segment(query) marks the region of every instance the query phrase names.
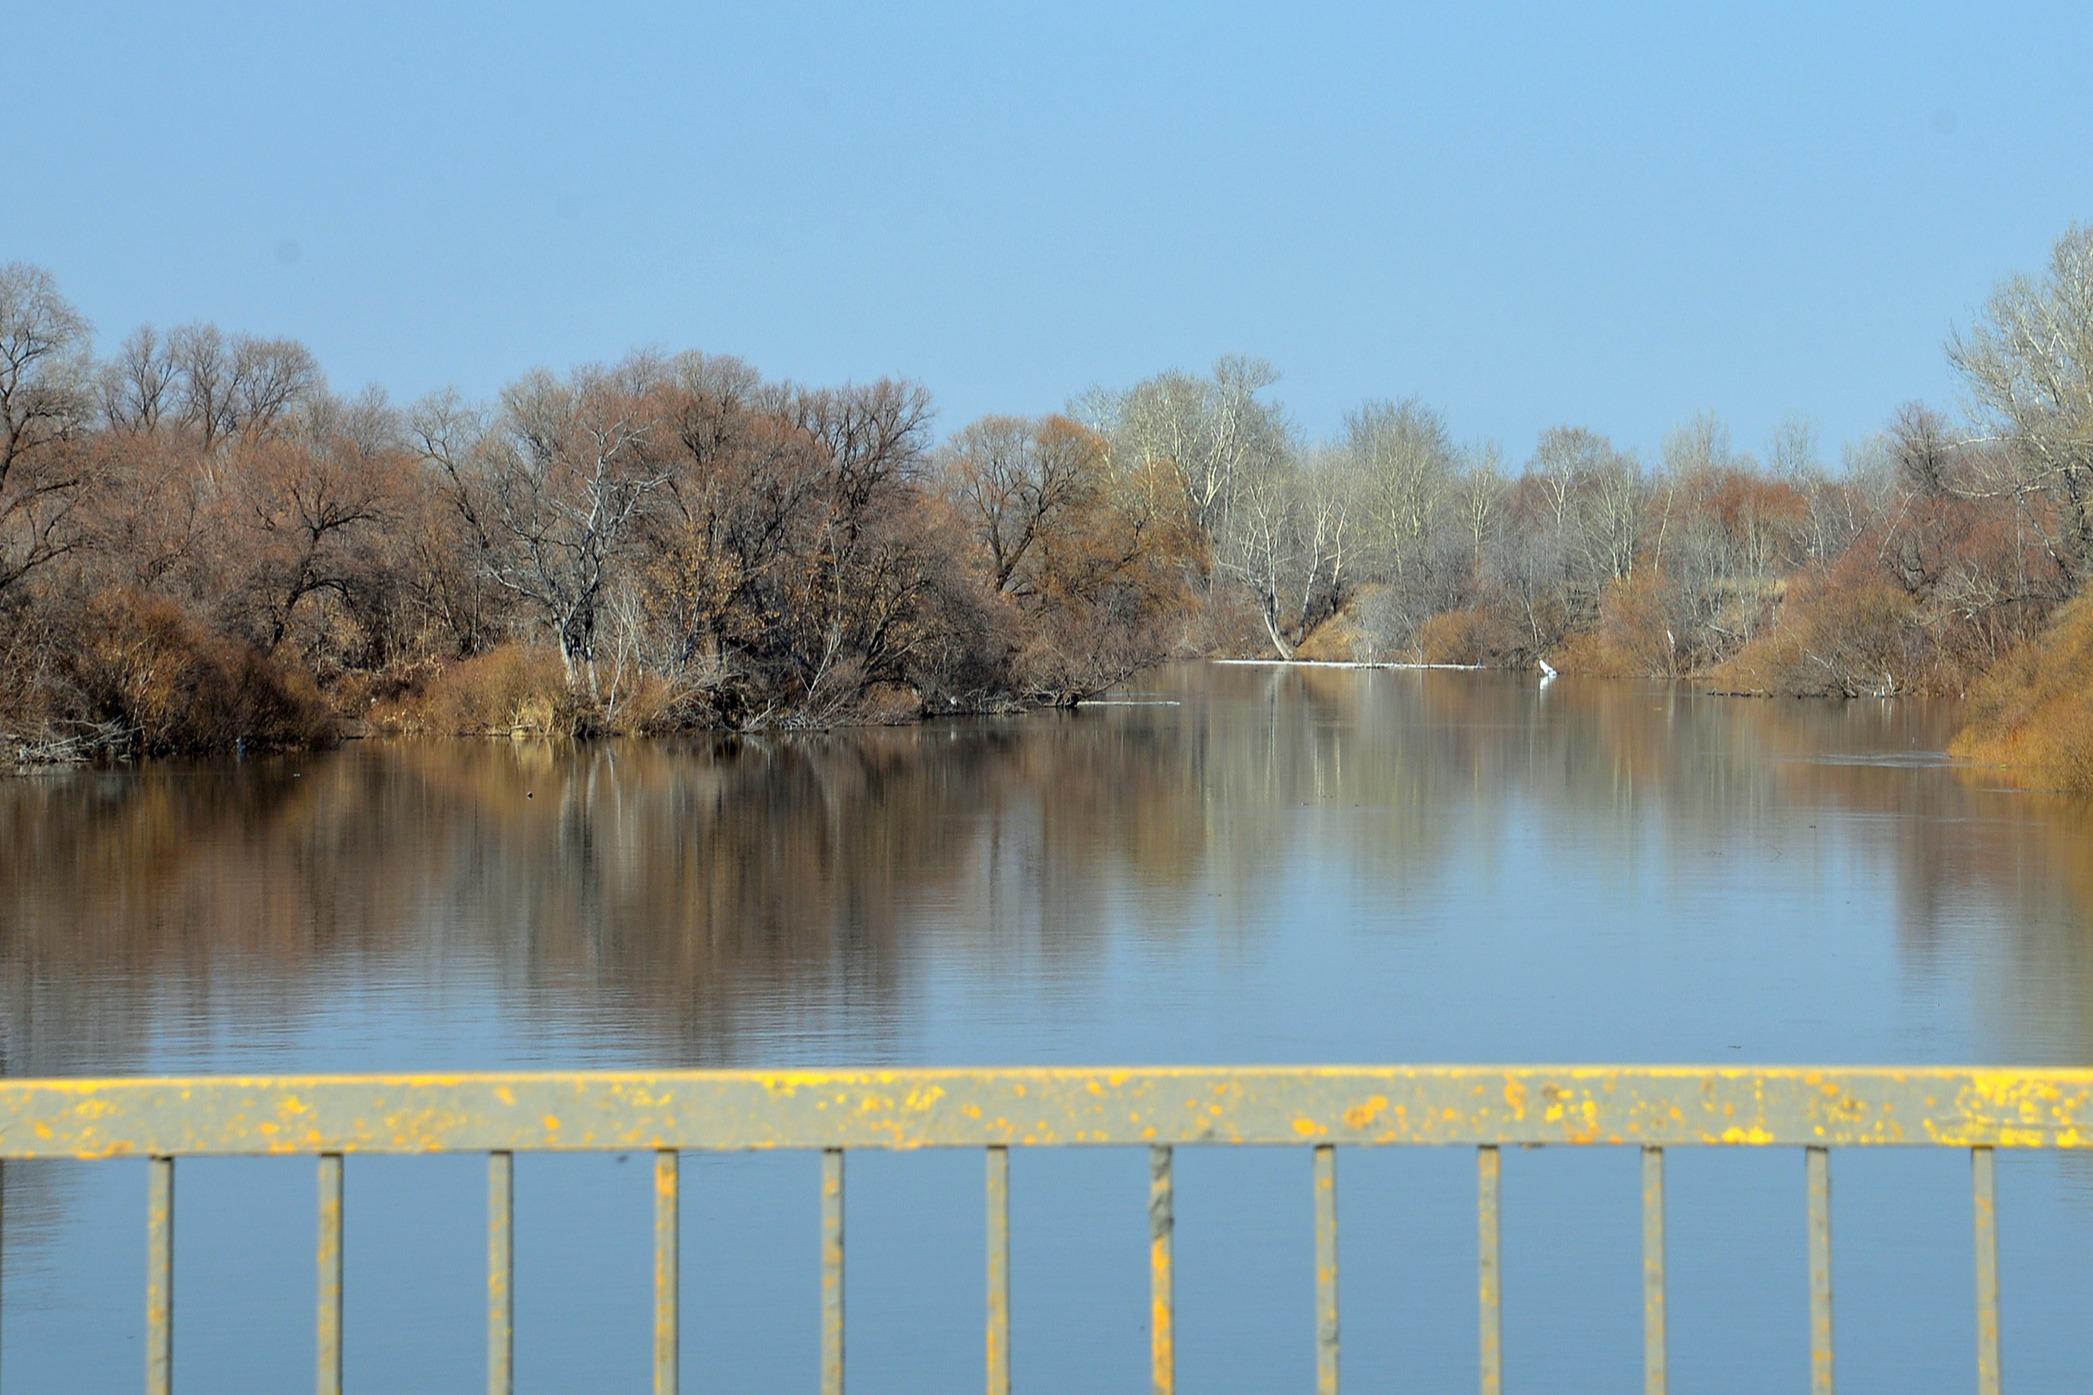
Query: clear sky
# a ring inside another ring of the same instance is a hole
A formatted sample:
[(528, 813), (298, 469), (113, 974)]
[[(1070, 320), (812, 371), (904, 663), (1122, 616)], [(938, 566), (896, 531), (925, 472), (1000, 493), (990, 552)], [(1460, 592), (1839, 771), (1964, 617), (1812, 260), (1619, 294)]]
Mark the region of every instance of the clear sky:
[(199, 319), (306, 340), (340, 389), (377, 381), (403, 399), (448, 383), (482, 396), (523, 369), (611, 358), (638, 344), (739, 353), (772, 374), (813, 381), (907, 374), (932, 388), (948, 430), (985, 411), (1049, 411), (1079, 389), (1245, 350), (1274, 360), (1296, 420), (1323, 433), (1361, 398), (1418, 394), (1446, 411), (1459, 437), (1497, 436), (1515, 462), (1550, 423), (1589, 424), (1650, 457), (1668, 424), (1710, 406), (1755, 450), (1790, 409), (1814, 416), (1829, 446), (1871, 431), (1904, 399), (1956, 400), (1940, 345), (2008, 272), (2036, 268), (2067, 225), (2093, 217), (2093, 6), (1886, 4), (1435, 6), (968, 4), (123, 4), (6, 0), (0, 257), (45, 264), (110, 345), (133, 325)]

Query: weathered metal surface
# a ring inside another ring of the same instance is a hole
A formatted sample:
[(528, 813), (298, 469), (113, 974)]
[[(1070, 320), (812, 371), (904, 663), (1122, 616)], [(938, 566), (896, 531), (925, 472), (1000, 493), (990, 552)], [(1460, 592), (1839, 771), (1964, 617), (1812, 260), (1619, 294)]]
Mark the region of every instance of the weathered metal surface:
[(146, 1395), (171, 1395), (173, 1367), (173, 1266), (174, 1218), (174, 1163), (171, 1157), (155, 1156), (148, 1163), (148, 1224), (146, 1302)]
[(344, 1160), (339, 1153), (322, 1154), (318, 1161), (316, 1353), (316, 1388), (320, 1395), (341, 1395), (343, 1371), (343, 1238)]
[(1150, 1148), (1149, 1232), (1150, 1240), (1151, 1313), (1150, 1318), (1152, 1389), (1155, 1395), (1175, 1395), (1174, 1296), (1174, 1204), (1173, 1155), (1170, 1147), (1158, 1145)]
[(1175, 1391), (1173, 1147), (1185, 1144), (1311, 1144), (1314, 1170), (1318, 1390), (1335, 1392), (1339, 1377), (1336, 1146), (1464, 1144), (1478, 1147), (1479, 1348), (1483, 1391), (1502, 1392), (1501, 1145), (1641, 1145), (1646, 1395), (1667, 1391), (1664, 1160), (1666, 1146), (1802, 1146), (1806, 1155), (1812, 1391), (1834, 1390), (1829, 1148), (1843, 1146), (1956, 1146), (1972, 1150), (1979, 1390), (2000, 1390), (1995, 1149), (2093, 1148), (2093, 1070), (1918, 1068), (1475, 1067), (1468, 1066), (798, 1071), (0, 1080), (0, 1159), (148, 1157), (146, 1390), (164, 1395), (172, 1386), (174, 1158), (181, 1155), (318, 1154), (317, 1388), (325, 1395), (342, 1388), (343, 1182), (346, 1153), (488, 1153), (488, 1390), (505, 1395), (513, 1388), (513, 1152), (652, 1149), (656, 1156), (655, 1390), (678, 1388), (679, 1331), (679, 1150), (813, 1149), (822, 1152), (822, 1390), (841, 1395), (844, 1379), (843, 1171), (845, 1149), (985, 1146), (988, 1172), (987, 1390), (1000, 1395), (1011, 1389), (1009, 1147), (1146, 1144), (1150, 1152), (1151, 1371), (1158, 1395)]
[(38, 1158), (267, 1153), (820, 1148), (1086, 1144), (1556, 1144), (2093, 1147), (2093, 1070), (1449, 1066), (1373, 1067), (785, 1071), (18, 1080), (0, 1081), (0, 1158)]
[(1315, 1238), (1317, 1395), (1338, 1395), (1340, 1375), (1339, 1273), (1335, 1151), (1331, 1145), (1315, 1145), (1313, 1152)]
[(826, 1149), (822, 1156), (821, 1195), (821, 1388), (824, 1395), (843, 1395), (845, 1385), (844, 1154), (840, 1149)]
[(1834, 1395), (1833, 1299), (1829, 1154), (1825, 1148), (1812, 1146), (1805, 1149), (1808, 1201), (1811, 1385), (1812, 1395)]
[(655, 1154), (654, 1343), (654, 1388), (657, 1395), (676, 1395), (679, 1386), (680, 1330), (680, 1156), (674, 1149), (663, 1149)]
[(1644, 1395), (1666, 1395), (1668, 1388), (1668, 1357), (1667, 1342), (1664, 1154), (1662, 1148), (1646, 1147), (1642, 1149), (1643, 1280), (1644, 1298)]
[(489, 1154), (488, 1191), (487, 1312), (487, 1374), (489, 1395), (511, 1395), (513, 1388), (513, 1156), (508, 1151), (496, 1151)]
[(2002, 1384), (2000, 1346), (1999, 1277), (1998, 1271), (1995, 1156), (1991, 1148), (1972, 1149), (1979, 1395), (2000, 1395)]
[(1011, 1330), (1009, 1172), (1008, 1148), (998, 1145), (986, 1149), (987, 1280), (985, 1361), (987, 1395), (1011, 1395)]
[[(5, 1211), (4, 1202), (5, 1187), (4, 1174), (4, 1163), (0, 1163), (0, 1254), (4, 1254), (4, 1235), (5, 1231), (4, 1216)], [(0, 1366), (4, 1366), (4, 1351), (0, 1351)], [(4, 1317), (0, 1317), (0, 1330), (4, 1330)], [(4, 1271), (4, 1265), (0, 1265), (0, 1271)], [(0, 1285), (0, 1289), (4, 1289), (4, 1285)], [(4, 1343), (0, 1343), (0, 1347), (4, 1347)]]
[(1501, 1247), (1500, 1197), (1501, 1187), (1501, 1155), (1498, 1146), (1486, 1145), (1478, 1148), (1478, 1271), (1480, 1386), (1483, 1395), (1503, 1395)]

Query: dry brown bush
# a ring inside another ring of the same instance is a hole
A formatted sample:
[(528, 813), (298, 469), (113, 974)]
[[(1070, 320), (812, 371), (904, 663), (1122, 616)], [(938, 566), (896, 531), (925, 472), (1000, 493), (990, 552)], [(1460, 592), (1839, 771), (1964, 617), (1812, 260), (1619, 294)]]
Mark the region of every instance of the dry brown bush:
[(1514, 619), (1496, 608), (1486, 605), (1443, 612), (1428, 619), (1419, 629), (1417, 640), (1421, 662), (1497, 666), (1516, 661), (1522, 636)]
[(126, 757), (285, 749), (330, 744), (336, 734), (332, 717), (309, 676), (273, 662), (246, 643), (208, 632), (169, 600), (127, 588), (97, 592), (76, 608), (51, 606), (18, 622), (39, 632), (40, 665), (17, 672), (0, 701), (7, 713), (0, 720), (23, 746), (87, 742), (80, 754)]
[(1919, 623), (1919, 605), (1910, 594), (1855, 567), (1843, 567), (1830, 574), (1804, 577), (1792, 587), (1775, 624), (1706, 675), (1717, 690), (1744, 694), (1852, 697), (1884, 695), (1938, 687), (1936, 658)]
[(1676, 677), (1684, 660), (1679, 636), (1688, 632), (1687, 608), (1678, 583), (1655, 568), (1645, 568), (1610, 583), (1600, 596), (1598, 621), (1586, 663), (1578, 671), (1625, 677)]
[(420, 690), (383, 707), (376, 722), (392, 730), (448, 735), (471, 734), (517, 734), (540, 737), (573, 735), (586, 728), (585, 713), (573, 694), (558, 652), (549, 647), (507, 644), (443, 668)]
[(1972, 689), (1968, 720), (1950, 749), (1958, 756), (2022, 769), (2031, 780), (2051, 788), (2093, 793), (2093, 597), (2082, 596), (2060, 609), (2042, 635), (2008, 654)]

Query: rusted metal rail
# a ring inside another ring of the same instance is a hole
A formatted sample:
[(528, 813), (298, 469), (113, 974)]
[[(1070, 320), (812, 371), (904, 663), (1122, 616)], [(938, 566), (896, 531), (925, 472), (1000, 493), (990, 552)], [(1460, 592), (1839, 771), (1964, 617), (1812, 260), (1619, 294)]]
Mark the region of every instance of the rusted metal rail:
[(1646, 1392), (1666, 1391), (1664, 1150), (1705, 1145), (1801, 1148), (1804, 1153), (1812, 1389), (1833, 1390), (1830, 1149), (1912, 1145), (1968, 1149), (1972, 1158), (1978, 1388), (2000, 1390), (1995, 1149), (2093, 1149), (2093, 1070), (1445, 1066), (1401, 1067), (747, 1071), (0, 1081), (0, 1161), (147, 1157), (146, 1390), (162, 1395), (173, 1387), (174, 1161), (189, 1156), (308, 1155), (318, 1158), (317, 1390), (341, 1390), (344, 1161), (348, 1154), (484, 1153), (488, 1158), (487, 1387), (507, 1395), (513, 1372), (513, 1156), (518, 1151), (647, 1151), (655, 1156), (655, 1389), (676, 1391), (679, 1359), (679, 1156), (682, 1151), (807, 1150), (821, 1154), (821, 1388), (844, 1389), (844, 1164), (848, 1149), (983, 1148), (986, 1161), (987, 1253), (986, 1389), (1008, 1395), (1014, 1371), (1010, 1322), (1009, 1148), (1066, 1145), (1136, 1146), (1150, 1149), (1151, 1376), (1157, 1393), (1175, 1390), (1173, 1150), (1181, 1145), (1301, 1145), (1310, 1153), (1315, 1247), (1314, 1344), (1318, 1390), (1336, 1392), (1340, 1376), (1337, 1149), (1433, 1144), (1477, 1149), (1480, 1388), (1502, 1391), (1501, 1147), (1630, 1145), (1641, 1149)]

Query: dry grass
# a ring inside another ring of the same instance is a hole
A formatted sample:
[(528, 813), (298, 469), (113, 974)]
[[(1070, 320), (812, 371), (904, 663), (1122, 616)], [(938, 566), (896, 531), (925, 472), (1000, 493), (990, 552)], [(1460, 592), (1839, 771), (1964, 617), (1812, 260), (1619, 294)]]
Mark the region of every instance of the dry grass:
[(1418, 629), (1417, 640), (1420, 661), (1427, 663), (1498, 666), (1512, 663), (1522, 637), (1514, 619), (1492, 608), (1480, 607), (1442, 612), (1427, 619)]
[(1969, 718), (1950, 749), (1957, 756), (2015, 768), (2034, 784), (2074, 792), (2093, 792), (2093, 597), (2081, 596), (2058, 611), (2041, 637), (2007, 654), (1972, 689)]
[(1352, 597), (1345, 605), (1313, 628), (1295, 648), (1295, 657), (1302, 660), (1342, 662), (1353, 662), (1363, 657), (1369, 646), (1358, 620), (1358, 597)]
[(393, 732), (448, 735), (507, 735), (537, 737), (574, 735), (588, 727), (586, 707), (571, 694), (565, 669), (557, 652), (547, 647), (508, 644), (443, 667), (418, 688), (377, 705), (370, 718), (376, 727)]

